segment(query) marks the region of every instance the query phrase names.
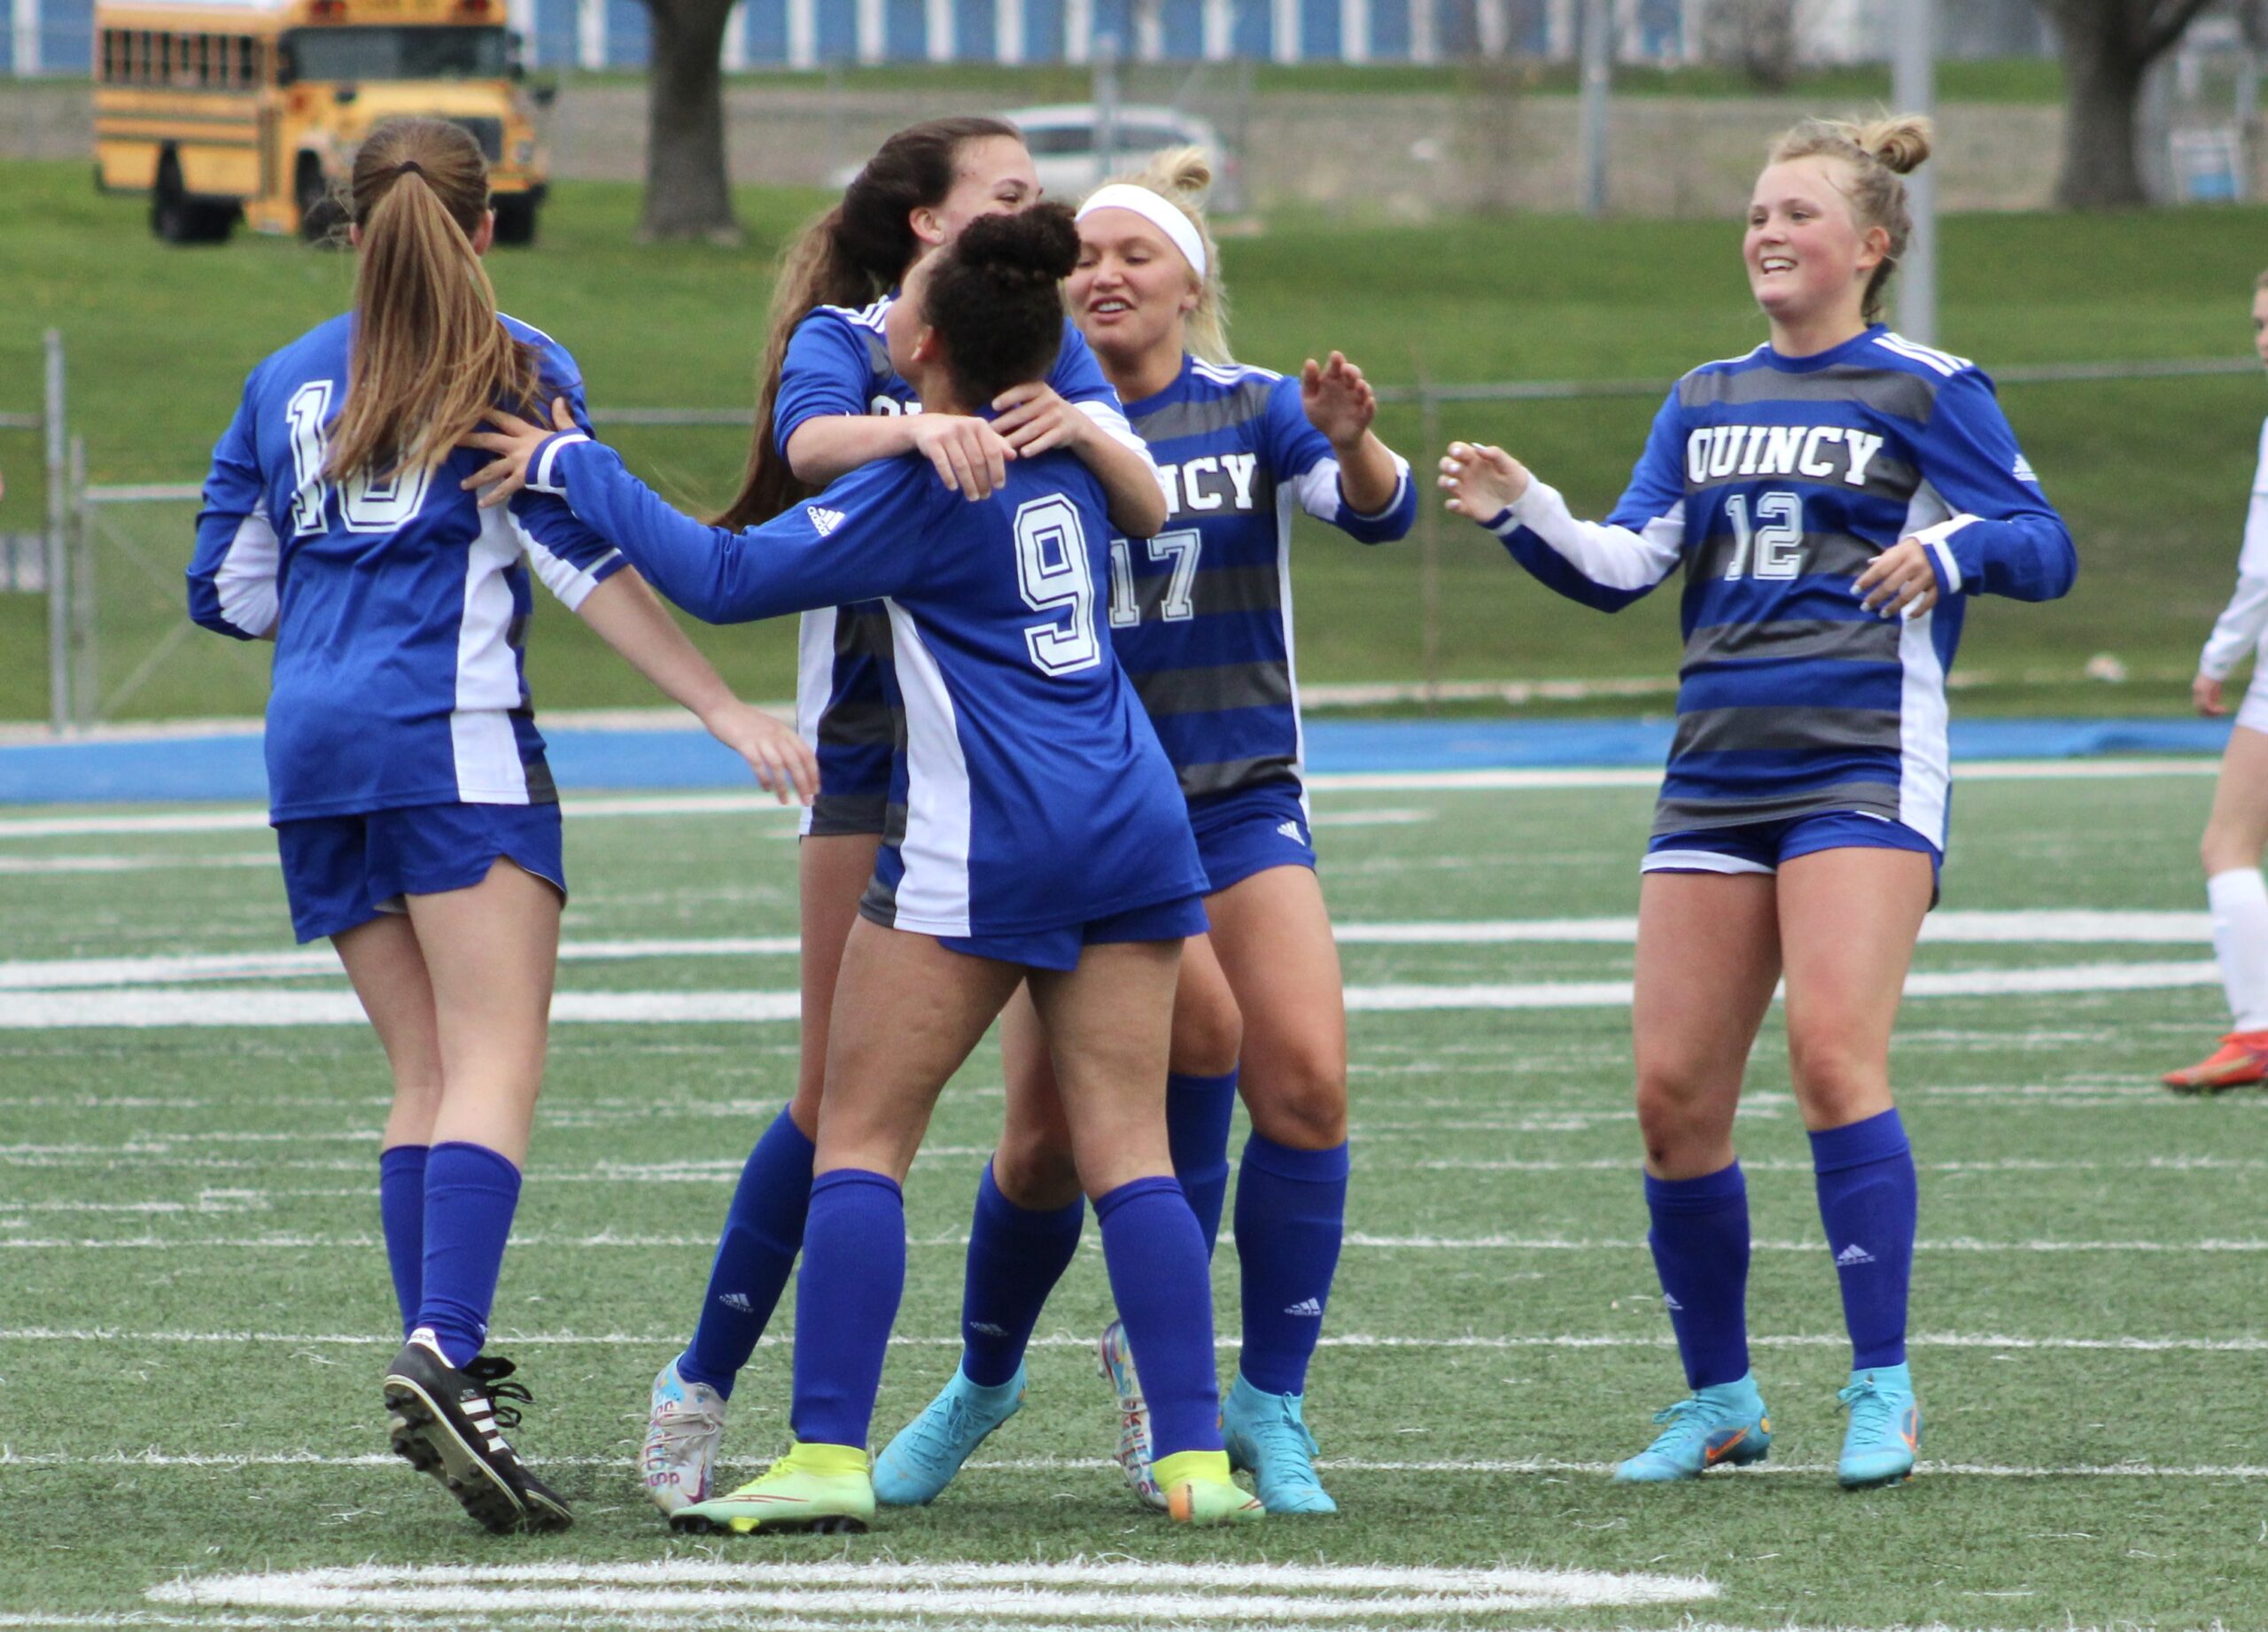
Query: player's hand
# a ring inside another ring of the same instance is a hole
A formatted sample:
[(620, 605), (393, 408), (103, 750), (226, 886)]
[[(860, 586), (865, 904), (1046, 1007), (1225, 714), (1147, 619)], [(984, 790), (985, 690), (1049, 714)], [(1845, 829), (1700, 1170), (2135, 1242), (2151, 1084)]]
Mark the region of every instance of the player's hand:
[(813, 751), (794, 729), (773, 716), (735, 698), (703, 716), (703, 724), (718, 742), (739, 754), (750, 766), (759, 786), (774, 793), (781, 805), (794, 800), (808, 806), (819, 792), (819, 768)]
[(993, 400), (991, 406), (998, 415), (990, 427), (1008, 442), (1019, 456), (1031, 456), (1059, 448), (1077, 449), (1095, 429), (1093, 421), (1045, 383), (1029, 383), (1014, 387)]
[(1440, 462), (1439, 486), (1449, 493), (1445, 507), (1485, 526), (1526, 493), (1533, 478), (1525, 466), (1498, 447), (1453, 441)]
[(1928, 547), (1911, 536), (1873, 559), (1853, 585), (1865, 608), (1884, 618), (1920, 617), (1929, 611), (1938, 600), (1938, 578), (1928, 556)]
[(1324, 364), (1308, 358), (1301, 373), (1301, 404), (1307, 418), (1339, 450), (1355, 446), (1370, 430), (1377, 411), (1377, 397), (1358, 367), (1348, 361), (1340, 352), (1332, 351)]
[(563, 397), (554, 399), (551, 405), (552, 426), (548, 429), (500, 408), (490, 408), (485, 417), (493, 431), (470, 432), (462, 444), (499, 455), (493, 462), (462, 480), (462, 490), (481, 490), (478, 507), (486, 509), (504, 504), (524, 486), (532, 462), (543, 442), (556, 432), (579, 429)]
[(910, 416), (913, 448), (928, 459), (949, 490), (960, 493), (972, 501), (985, 500), (1005, 482), (1005, 465), (1016, 453), (993, 425), (974, 416), (924, 413)]
[(2191, 692), (2193, 704), (2200, 714), (2208, 717), (2220, 717), (2226, 713), (2224, 699), (2224, 683), (2221, 680), (2201, 673), (2193, 680)]

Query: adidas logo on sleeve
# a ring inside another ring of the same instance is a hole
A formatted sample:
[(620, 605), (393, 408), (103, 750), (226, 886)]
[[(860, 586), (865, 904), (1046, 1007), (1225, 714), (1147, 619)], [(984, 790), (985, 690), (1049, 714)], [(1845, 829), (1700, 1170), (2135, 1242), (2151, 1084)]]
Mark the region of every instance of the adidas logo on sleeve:
[(827, 536), (843, 523), (844, 517), (841, 511), (813, 505), (806, 505), (806, 514), (821, 538)]

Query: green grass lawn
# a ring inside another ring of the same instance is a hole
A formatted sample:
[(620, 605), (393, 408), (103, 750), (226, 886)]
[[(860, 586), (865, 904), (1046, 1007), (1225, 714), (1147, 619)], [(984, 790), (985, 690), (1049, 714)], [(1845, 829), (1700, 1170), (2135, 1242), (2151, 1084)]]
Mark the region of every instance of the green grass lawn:
[[(386, 1073), (361, 1025), (0, 1029), (0, 1626), (362, 1625), (396, 1629), (657, 1626), (967, 1631), (1029, 1623), (910, 1594), (869, 1613), (834, 1600), (870, 1566), (1136, 1565), (1377, 1566), (1389, 1601), (1331, 1623), (1379, 1632), (1642, 1628), (2248, 1627), (2263, 1618), (2260, 1272), (2263, 1095), (2177, 1101), (2152, 1079), (2204, 1050), (2225, 1020), (2210, 976), (2164, 989), (1915, 997), (1902, 1014), (1892, 1068), (1922, 1176), (1912, 1360), (1928, 1417), (1922, 1477), (1907, 1488), (1845, 1495), (1832, 1483), (1846, 1350), (1775, 1010), (1756, 1052), (1738, 1137), (1754, 1200), (1751, 1332), (1777, 1437), (1764, 1469), (1640, 1491), (1606, 1480), (1682, 1387), (1643, 1241), (1625, 1011), (1614, 1006), (1386, 1009), (1397, 990), (1627, 980), (1632, 949), (1608, 936), (1491, 944), (1362, 941), (1361, 924), (1611, 918), (1632, 911), (1648, 790), (1451, 791), (1318, 794), (1323, 871), (1355, 993), (1352, 1231), (1309, 1395), (1340, 1518), (1187, 1535), (1136, 1511), (1107, 1464), (1115, 1425), (1085, 1343), (1109, 1312), (1092, 1236), (1042, 1319), (1026, 1406), (934, 1507), (886, 1515), (867, 1538), (673, 1542), (633, 1481), (647, 1379), (682, 1339), (743, 1151), (792, 1081), (792, 1028), (707, 1023), (557, 1024), (525, 1196), (496, 1307), (494, 1348), (520, 1360), (537, 1399), (517, 1441), (579, 1508), (577, 1529), (548, 1540), (486, 1539), (431, 1485), (387, 1459), (377, 1391), (392, 1309), (370, 1193)], [(2197, 945), (2017, 940), (1924, 944), (1922, 975), (1976, 983), (2010, 971), (2109, 975), (2206, 957), (2191, 847), (2212, 786), (2202, 774), (2067, 782), (1976, 776), (1958, 797), (1945, 908), (2008, 928), (2039, 907), (2196, 913)], [(157, 1002), (175, 977), (135, 959), (287, 946), (272, 843), (251, 812), (244, 831), (17, 834), (0, 821), (0, 1011), (84, 993)], [(580, 813), (571, 798), (569, 947), (611, 942), (562, 966), (563, 994), (792, 990), (794, 961), (715, 943), (795, 929), (792, 822), (781, 814)], [(969, 1196), (1000, 1116), (997, 1059), (987, 1048), (948, 1090), (911, 1181), (908, 1290), (874, 1429), (887, 1437), (950, 1372)], [(1397, 1569), (1509, 1566), (1706, 1579), (1716, 1597), (1649, 1605), (1445, 1612), (1393, 1588)], [(733, 1400), (727, 1474), (743, 1478), (783, 1443), (792, 1311), (783, 1309)], [(371, 1570), (377, 1601), (151, 1603), (151, 1588), (332, 1566)], [(591, 1571), (664, 1562), (716, 1572), (704, 1606), (641, 1612)], [(400, 1572), (444, 1566), (537, 1569), (473, 1609), (417, 1608)], [(1243, 1626), (1239, 1588), (1220, 1586), (1178, 1613), (1032, 1609), (1045, 1625)], [(199, 1003), (346, 988), (318, 974), (194, 987)], [(1236, 1339), (1236, 1258), (1225, 1242), (1216, 1267), (1219, 1334)], [(796, 1566), (848, 1572), (831, 1584), (735, 1573)], [(35, 960), (127, 960), (76, 975)]]
[[(1278, 368), (1338, 346), (1381, 382), (1660, 378), (1755, 344), (1763, 329), (1744, 292), (1733, 224), (1516, 217), (1357, 230), (1290, 217), (1224, 248), (1240, 355)], [(2179, 710), (2198, 644), (2230, 585), (2264, 396), (2257, 378), (2008, 386), (2003, 399), (2047, 490), (2071, 520), (2085, 564), (2074, 595), (2054, 607), (1980, 606), (1961, 664), (1992, 679), (1966, 706), (2006, 711), (2151, 712)], [(348, 301), (352, 262), (341, 256), (243, 237), (221, 250), (172, 251), (151, 239), (135, 201), (97, 198), (81, 166), (9, 164), (0, 176), (0, 410), (33, 406), (41, 330), (60, 326), (71, 345), (72, 417), (97, 482), (195, 481), (253, 361)], [(1994, 365), (2242, 354), (2267, 211), (2199, 209), (2108, 216), (1953, 216), (1943, 229), (1943, 345)], [(579, 356), (595, 407), (738, 405), (750, 401), (771, 263), (783, 240), (825, 200), (817, 194), (744, 190), (745, 248), (634, 244), (635, 188), (563, 183), (532, 252), (498, 254), (491, 264), (506, 307), (559, 336)], [(1436, 527), (1440, 672), (1450, 679), (1666, 676), (1674, 664), (1674, 592), (1609, 622), (1571, 610), (1518, 576), (1479, 531), (1445, 517)], [(1312, 680), (1414, 680), (1423, 675), (1421, 545), (1365, 551), (1304, 522), (1295, 574), (1302, 676)], [(1450, 407), (1440, 434), (1503, 441), (1594, 513), (1617, 495), (1655, 405), (1630, 400)], [(104, 697), (113, 697), (179, 620), (176, 575), (187, 548), (187, 506), (106, 513), (100, 644)], [(162, 716), (252, 711), (261, 698), (257, 666), (201, 635), (158, 660), (117, 711)], [(735, 430), (623, 430), (617, 438), (637, 469), (689, 507), (715, 504), (730, 493), (746, 444)], [(556, 610), (540, 619), (532, 657), (540, 706), (614, 705), (644, 701), (641, 685)], [(0, 595), (0, 719), (45, 713), (42, 610), (31, 597)], [(703, 637), (737, 685), (774, 697), (792, 685), (788, 633), (764, 628)], [(0, 431), (0, 532), (35, 527), (41, 501), (31, 438)], [(1381, 431), (1428, 467), (1417, 410), (1389, 407)], [(2083, 665), (2099, 652), (2117, 656), (2134, 679), (2121, 688), (2082, 682)]]

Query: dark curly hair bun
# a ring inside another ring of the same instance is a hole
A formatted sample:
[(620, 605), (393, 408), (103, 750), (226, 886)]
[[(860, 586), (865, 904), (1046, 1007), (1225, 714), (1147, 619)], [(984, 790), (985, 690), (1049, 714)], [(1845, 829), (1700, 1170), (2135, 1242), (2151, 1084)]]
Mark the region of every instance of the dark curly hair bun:
[(923, 318), (943, 338), (954, 387), (965, 408), (974, 410), (1014, 386), (1045, 378), (1059, 354), (1065, 319), (1059, 283), (1075, 268), (1078, 253), (1078, 233), (1067, 206), (1043, 202), (1018, 214), (981, 216), (966, 226), (950, 246), (937, 253), (923, 295)]
[(955, 245), (956, 259), (1007, 281), (1056, 283), (1068, 276), (1076, 265), (1079, 243), (1074, 219), (1068, 206), (1059, 203), (1042, 203), (1015, 214), (991, 214), (977, 218), (964, 228)]

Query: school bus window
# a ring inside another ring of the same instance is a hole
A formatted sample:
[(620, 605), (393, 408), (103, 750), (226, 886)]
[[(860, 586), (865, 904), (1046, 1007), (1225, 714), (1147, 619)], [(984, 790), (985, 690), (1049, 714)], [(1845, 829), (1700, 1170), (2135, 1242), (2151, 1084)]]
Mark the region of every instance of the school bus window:
[(381, 81), (457, 79), (498, 79), (507, 76), (509, 62), (508, 31), (501, 27), (405, 27), (346, 25), (294, 31), (285, 38), (296, 78), (317, 81)]

